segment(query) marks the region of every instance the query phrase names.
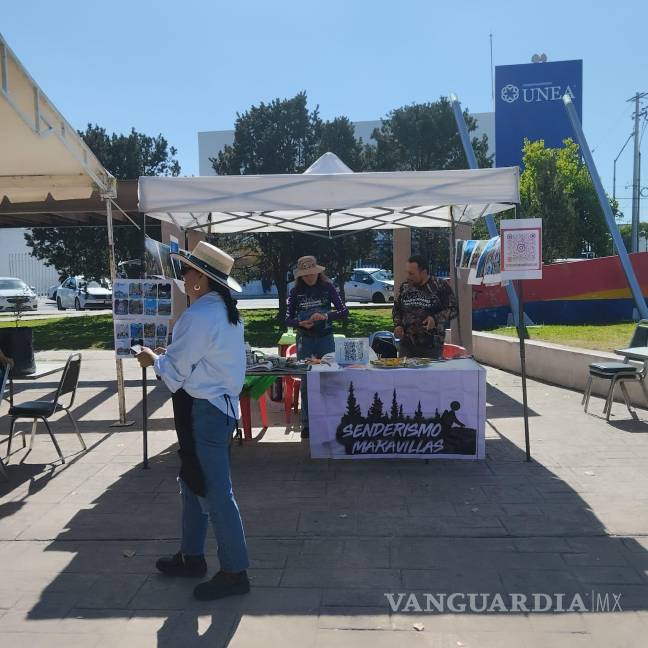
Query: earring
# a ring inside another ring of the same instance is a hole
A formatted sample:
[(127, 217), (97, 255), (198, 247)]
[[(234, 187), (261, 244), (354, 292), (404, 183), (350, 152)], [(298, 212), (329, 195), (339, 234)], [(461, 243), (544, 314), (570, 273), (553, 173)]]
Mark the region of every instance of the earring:
[(201, 288), (201, 286), (197, 284), (196, 283), (193, 287), (194, 291), (199, 291)]

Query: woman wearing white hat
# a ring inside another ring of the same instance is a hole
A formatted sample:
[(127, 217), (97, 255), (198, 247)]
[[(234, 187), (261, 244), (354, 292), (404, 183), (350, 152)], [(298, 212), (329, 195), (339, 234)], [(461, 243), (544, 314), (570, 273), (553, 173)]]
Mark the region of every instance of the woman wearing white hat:
[[(286, 325), (297, 328), (297, 355), (298, 359), (319, 358), (335, 350), (332, 321), (347, 318), (348, 310), (342, 301), (334, 285), (324, 273), (325, 267), (318, 265), (315, 256), (304, 256), (298, 259), (295, 274), (295, 284), (289, 295), (286, 320)], [(301, 438), (309, 438), (307, 390), (307, 379), (305, 375), (302, 379), (301, 396), (301, 419), (302, 423)]]
[(194, 588), (194, 596), (202, 601), (249, 592), (247, 572), (249, 562), (241, 516), (232, 489), (230, 474), (229, 448), (238, 415), (238, 398), (244, 383), (246, 365), (243, 324), (229, 288), (241, 292), (240, 285), (229, 276), (234, 260), (218, 248), (200, 241), (192, 253), (172, 253), (181, 263), (190, 306), (177, 321), (173, 330), (173, 340), (164, 354), (159, 355), (145, 347), (137, 357), (142, 366), (154, 366), (156, 373), (173, 393), (174, 418), (179, 441), (181, 465), (179, 480), (182, 498), (182, 541), (179, 553), (158, 560), (156, 567), (166, 575), (203, 577), (207, 569), (204, 554), (204, 546), (208, 524), (211, 520), (218, 544), (218, 554), (221, 570), (209, 581)]

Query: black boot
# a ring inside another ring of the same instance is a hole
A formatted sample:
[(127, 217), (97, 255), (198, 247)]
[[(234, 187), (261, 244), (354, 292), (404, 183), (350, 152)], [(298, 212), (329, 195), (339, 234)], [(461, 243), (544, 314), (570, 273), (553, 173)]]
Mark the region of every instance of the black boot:
[(194, 589), (194, 597), (199, 600), (214, 600), (230, 596), (246, 594), (250, 591), (250, 583), (246, 572), (244, 571), (237, 574), (232, 574), (219, 571), (212, 579), (204, 583), (197, 585)]
[(203, 577), (207, 571), (207, 566), (204, 555), (191, 556), (179, 552), (174, 555), (162, 557), (156, 562), (156, 566), (159, 571), (168, 576), (175, 577)]
[(301, 438), (304, 439), (308, 439), (309, 437), (309, 427), (307, 426), (301, 428)]

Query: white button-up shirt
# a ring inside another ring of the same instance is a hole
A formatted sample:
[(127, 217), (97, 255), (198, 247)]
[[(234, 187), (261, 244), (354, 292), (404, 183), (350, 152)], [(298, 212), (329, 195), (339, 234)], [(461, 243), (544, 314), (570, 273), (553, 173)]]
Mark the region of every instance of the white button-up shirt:
[[(228, 321), (226, 304), (218, 293), (211, 292), (196, 300), (178, 319), (173, 329), (173, 339), (165, 354), (156, 357), (154, 369), (173, 393), (182, 387), (192, 397), (207, 400), (223, 412), (237, 418), (239, 414), (239, 396), (245, 380), (246, 361), (243, 323), (233, 325)], [(228, 407), (225, 395), (230, 398), (235, 413)]]

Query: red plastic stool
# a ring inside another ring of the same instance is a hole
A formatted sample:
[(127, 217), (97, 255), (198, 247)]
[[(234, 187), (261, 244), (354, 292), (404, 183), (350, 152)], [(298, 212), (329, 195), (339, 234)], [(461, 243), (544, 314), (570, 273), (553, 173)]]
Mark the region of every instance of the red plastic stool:
[[(250, 400), (251, 400), (249, 395), (244, 395), (240, 397), (240, 403), (242, 424), (244, 432), (244, 438), (248, 440), (252, 439), (251, 410)], [(265, 393), (259, 397), (258, 401), (262, 425), (264, 428), (268, 428), (267, 407)]]

